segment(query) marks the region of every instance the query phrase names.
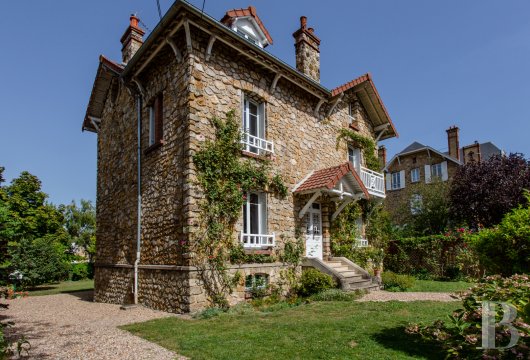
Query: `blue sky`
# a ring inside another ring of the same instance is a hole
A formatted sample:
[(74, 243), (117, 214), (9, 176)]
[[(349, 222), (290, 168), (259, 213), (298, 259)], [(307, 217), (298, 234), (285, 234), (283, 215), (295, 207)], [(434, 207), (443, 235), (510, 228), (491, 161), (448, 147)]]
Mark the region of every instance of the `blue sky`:
[[(401, 136), (384, 142), (391, 155), (416, 140), (443, 150), (447, 147), (445, 129), (455, 124), (461, 128), (461, 146), (475, 141), (491, 141), (508, 152), (521, 152), (530, 156), (530, 144), (527, 140), (530, 133), (530, 1), (469, 0), (427, 1), (422, 0), (326, 1), (307, 0), (299, 1), (256, 0), (234, 1), (206, 0), (205, 12), (220, 19), (226, 10), (254, 5), (274, 40), (268, 50), (290, 64), (294, 64), (293, 32), (299, 27), (299, 17), (304, 14), (321, 39), (321, 83), (331, 89), (369, 71)], [(29, 1), (18, 0), (0, 2), (2, 45), (0, 61), (0, 165), (5, 166), (8, 181), (26, 169), (39, 177), (52, 202), (63, 203), (83, 198), (94, 200), (96, 191), (96, 134), (81, 132), (81, 123), (86, 109), (100, 53), (120, 61), (120, 38), (127, 26), (129, 14), (135, 11), (151, 30), (159, 20), (155, 0)], [(161, 0), (162, 12), (166, 11), (173, 1)], [(190, 1), (201, 8), (202, 0)]]

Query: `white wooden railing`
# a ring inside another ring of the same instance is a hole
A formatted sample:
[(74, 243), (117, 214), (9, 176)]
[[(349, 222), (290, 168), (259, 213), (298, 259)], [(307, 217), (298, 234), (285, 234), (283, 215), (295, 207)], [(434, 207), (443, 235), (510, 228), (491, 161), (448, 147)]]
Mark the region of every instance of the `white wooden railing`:
[(275, 246), (275, 234), (270, 235), (260, 234), (249, 234), (241, 232), (240, 237), (241, 242), (244, 248), (255, 248), (268, 247)]
[(370, 194), (381, 197), (385, 198), (385, 187), (384, 174), (380, 173), (374, 171), (363, 167), (361, 167), (361, 179)]
[(260, 150), (267, 152), (274, 153), (274, 142), (270, 141), (251, 135), (245, 132), (242, 132), (241, 142), (246, 145), (246, 151), (255, 152), (257, 151), (252, 149), (252, 148)]
[(368, 244), (368, 240), (363, 238), (358, 238), (356, 242), (356, 247), (366, 247), (370, 244)]

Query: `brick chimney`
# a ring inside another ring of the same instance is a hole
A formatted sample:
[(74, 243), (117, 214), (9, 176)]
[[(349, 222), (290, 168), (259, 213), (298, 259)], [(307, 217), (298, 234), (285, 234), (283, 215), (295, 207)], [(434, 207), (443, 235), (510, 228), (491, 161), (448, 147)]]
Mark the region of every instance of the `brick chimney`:
[(143, 43), (143, 35), (146, 33), (138, 26), (139, 18), (135, 16), (137, 15), (131, 14), (130, 19), (130, 24), (129, 26), (121, 38), (122, 48), (122, 61), (125, 65), (131, 60), (135, 53), (136, 53)]
[(448, 150), (449, 156), (450, 156), (458, 160), (460, 160), (459, 136), (459, 129), (457, 126), (453, 126), (446, 130), (448, 139)]
[(384, 145), (380, 145), (378, 149), (378, 157), (381, 163), (382, 163), (382, 167), (384, 167), (386, 166), (387, 158), (387, 151), (385, 146)]
[(318, 82), (320, 82), (320, 52), (319, 50), (320, 40), (314, 33), (314, 28), (307, 28), (307, 18), (303, 15), (300, 19), (300, 28), (292, 35), (295, 39), (296, 59), (296, 68), (301, 72)]

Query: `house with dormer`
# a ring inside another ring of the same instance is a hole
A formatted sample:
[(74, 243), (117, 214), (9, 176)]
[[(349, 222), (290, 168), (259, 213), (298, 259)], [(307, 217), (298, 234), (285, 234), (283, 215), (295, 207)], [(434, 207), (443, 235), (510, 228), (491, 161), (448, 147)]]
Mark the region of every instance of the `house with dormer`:
[(418, 184), (430, 184), (436, 181), (449, 182), (455, 175), (459, 167), (471, 162), (485, 161), (496, 155), (505, 155), (503, 151), (491, 142), (480, 143), (476, 141), (469, 145), (460, 147), (460, 130), (456, 125), (446, 129), (447, 137), (448, 151), (442, 151), (415, 141), (390, 159), (384, 169), (386, 176), (386, 191), (387, 195), (385, 206), (392, 213), (402, 211), (405, 203), (412, 214), (420, 209), (422, 201), (421, 195), (414, 191)]
[[(337, 147), (337, 136), (340, 129), (346, 128), (377, 143), (398, 135), (370, 74), (351, 79), (350, 74), (345, 74), (345, 84), (330, 89), (320, 83), (320, 40), (315, 30), (307, 25), (307, 17), (301, 17), (294, 34), (296, 68), (267, 52), (274, 41), (253, 7), (231, 10), (220, 20), (211, 17), (185, 1), (177, 0), (147, 38), (136, 16), (130, 16), (130, 23), (122, 37), (122, 60), (117, 62), (101, 55), (83, 124), (83, 130), (97, 134), (97, 251), (95, 269), (95, 301), (115, 303), (138, 303), (153, 308), (173, 312), (191, 312), (208, 306), (208, 300), (189, 255), (174, 244), (193, 240), (192, 234), (200, 216), (201, 190), (198, 186), (192, 157), (215, 133), (210, 121), (214, 117), (222, 118), (233, 109), (241, 124), (241, 157), (258, 162), (267, 159), (274, 173), (280, 174), (289, 190), (285, 199), (273, 196), (265, 190), (248, 192), (235, 236), (247, 253), (273, 254), (283, 247), (284, 239), (302, 236), (305, 242), (306, 266), (313, 266), (334, 276), (344, 289), (374, 286), (368, 273), (346, 259), (334, 257), (330, 249), (331, 221), (350, 203), (364, 199), (382, 200), (386, 195), (382, 169), (367, 168), (364, 150), (353, 143)], [(277, 281), (283, 263), (238, 264), (245, 278), (233, 295), (242, 297), (256, 278), (272, 284)]]

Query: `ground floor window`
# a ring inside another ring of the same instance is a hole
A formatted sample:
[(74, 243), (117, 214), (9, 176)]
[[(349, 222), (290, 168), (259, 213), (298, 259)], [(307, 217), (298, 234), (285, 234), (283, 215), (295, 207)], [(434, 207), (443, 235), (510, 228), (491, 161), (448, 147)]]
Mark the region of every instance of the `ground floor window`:
[(253, 274), (251, 275), (247, 275), (245, 279), (245, 290), (247, 291), (251, 291), (257, 289), (266, 289), (269, 284), (269, 275), (265, 274)]
[(248, 192), (243, 207), (243, 229), (241, 239), (244, 247), (253, 247), (274, 246), (274, 235), (269, 235), (267, 227), (267, 213), (266, 194), (262, 192)]

